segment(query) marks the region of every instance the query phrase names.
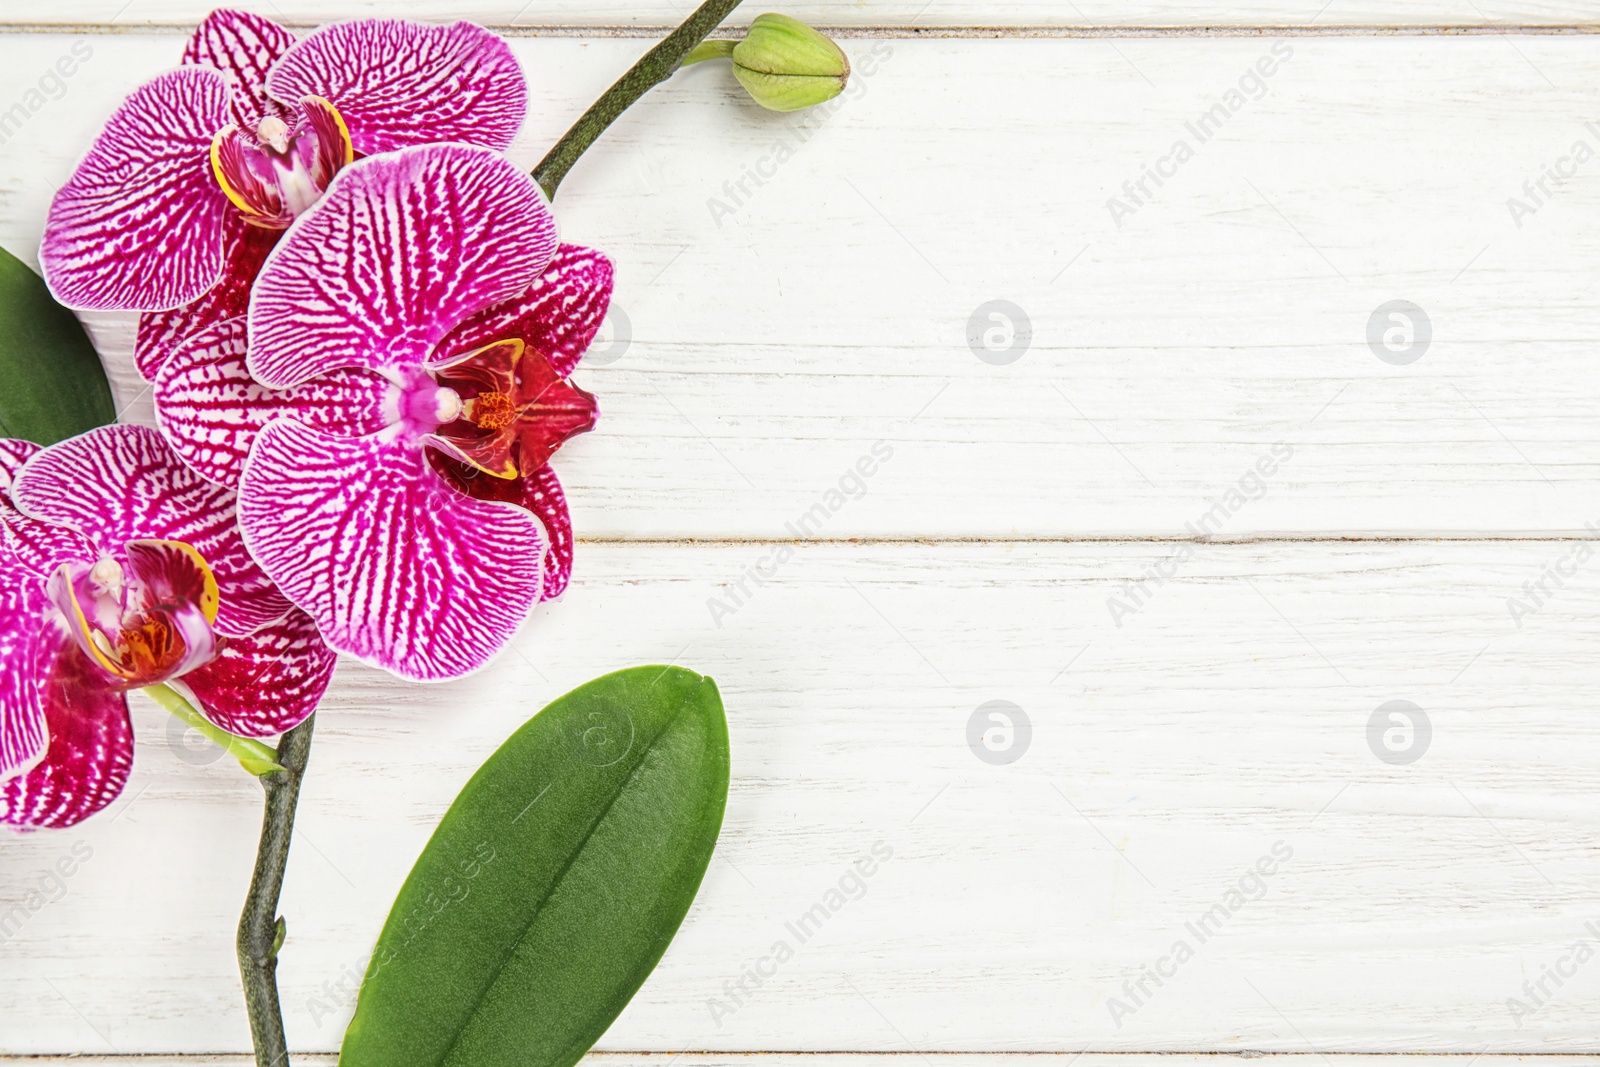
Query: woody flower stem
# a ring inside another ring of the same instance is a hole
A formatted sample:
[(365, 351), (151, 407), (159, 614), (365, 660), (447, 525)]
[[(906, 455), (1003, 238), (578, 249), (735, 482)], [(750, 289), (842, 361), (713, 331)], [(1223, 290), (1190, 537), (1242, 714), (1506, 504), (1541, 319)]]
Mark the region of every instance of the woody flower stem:
[(622, 113), (652, 88), (672, 75), (689, 55), (738, 5), (741, 0), (706, 0), (686, 21), (649, 51), (584, 112), (573, 126), (531, 172), (547, 196), (552, 200), (560, 183), (577, 160)]
[(278, 953), (286, 932), (284, 920), (277, 915), (299, 790), (308, 760), (314, 725), (314, 715), (284, 734), (275, 753), (281, 769), (260, 776), (265, 792), (265, 811), (257, 858), (237, 935), (237, 950), (257, 1067), (290, 1067), (275, 975)]

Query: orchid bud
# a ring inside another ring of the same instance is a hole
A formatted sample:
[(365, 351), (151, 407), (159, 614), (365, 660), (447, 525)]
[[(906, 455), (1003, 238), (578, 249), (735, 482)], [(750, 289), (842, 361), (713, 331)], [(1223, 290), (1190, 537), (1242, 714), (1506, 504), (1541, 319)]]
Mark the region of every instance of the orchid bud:
[(838, 96), (846, 86), (850, 70), (848, 58), (835, 42), (809, 26), (784, 14), (766, 13), (754, 19), (744, 40), (735, 44), (724, 41), (706, 42), (691, 52), (685, 63), (726, 56), (732, 60), (735, 77), (758, 104), (769, 110), (787, 112), (814, 106)]

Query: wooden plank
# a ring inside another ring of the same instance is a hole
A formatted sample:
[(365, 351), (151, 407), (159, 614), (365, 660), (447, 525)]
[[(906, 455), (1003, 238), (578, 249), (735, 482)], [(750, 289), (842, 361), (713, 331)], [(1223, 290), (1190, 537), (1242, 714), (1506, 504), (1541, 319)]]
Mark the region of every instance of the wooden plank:
[[(1597, 274), (1600, 188), (1592, 162), (1516, 222), (1507, 204), (1580, 142), (1600, 148), (1599, 37), (1363, 39), (1091, 41), (857, 40), (858, 94), (828, 116), (772, 117), (741, 101), (708, 64), (641, 103), (571, 175), (558, 204), (566, 237), (605, 248), (619, 263), (617, 306), (629, 322), (630, 344), (606, 344), (579, 376), (604, 407), (600, 430), (571, 444), (559, 459), (585, 537), (782, 537), (881, 440), (894, 450), (865, 495), (828, 515), (823, 536), (1149, 536), (1381, 533), (1576, 533), (1598, 517), (1588, 491), (1600, 471)], [(0, 149), (0, 242), (23, 255), (35, 248), (51, 191), (125, 92), (176, 56), (172, 36), (92, 37), (93, 60)], [(634, 40), (525, 39), (515, 43), (535, 81), (533, 116), (514, 154), (528, 164), (643, 45)], [(1367, 342), (1369, 320), (1391, 300), (1415, 301), (1431, 320), (1432, 346), (1410, 366), (1381, 361)], [(1021, 306), (1031, 322), (1031, 347), (1009, 366), (984, 362), (966, 341), (972, 318), (996, 298)], [(20, 99), (71, 36), (0, 37), (0, 103)], [(1260, 62), (1278, 63), (1261, 100), (1248, 102), (1202, 145), (1190, 127)], [(150, 417), (130, 361), (127, 317), (96, 322), (131, 418)], [(1180, 137), (1197, 150), (1149, 199), (1123, 187), (1170, 157)], [(1251, 470), (1278, 464), (1261, 489)], [(1132, 212), (1113, 222), (1111, 196)]]
[[(364, 956), (414, 855), (469, 772), (535, 709), (579, 682), (627, 663), (678, 661), (716, 676), (729, 706), (735, 770), (725, 833), (701, 896), (662, 965), (601, 1045), (608, 1050), (1049, 1050), (1599, 1051), (1600, 969), (1587, 963), (1558, 988), (1545, 978), (1599, 922), (1592, 769), (1600, 753), (1590, 662), (1600, 631), (1600, 590), (1587, 544), (1445, 542), (1234, 545), (1096, 544), (818, 545), (780, 560), (773, 545), (583, 545), (578, 582), (564, 603), (544, 606), (510, 652), (481, 674), (449, 685), (405, 687), (355, 665), (342, 666), (319, 727), (284, 903), (289, 932), (280, 975), (293, 1046), (333, 1051)], [(245, 1040), (232, 954), (233, 928), (254, 845), (260, 790), (223, 762), (192, 766), (151, 704), (139, 702), (137, 766), (125, 800), (75, 833), (18, 837), (0, 850), (0, 902), (45, 898), (0, 944), (0, 1053), (242, 1052)], [(1368, 734), (1373, 713), (1392, 700), (1414, 701), (1432, 725), (1429, 746), (1409, 765), (1380, 760)], [(1032, 722), (1029, 746), (1006, 766), (983, 760), (967, 738), (979, 708), (1012, 701)], [(1506, 602), (1547, 572), (1571, 574), (1518, 628)], [(1143, 606), (1116, 625), (1107, 606), (1143, 574), (1166, 571), (1136, 593)], [(745, 604), (714, 622), (707, 601), (727, 601), (747, 568)], [(93, 854), (61, 879), (50, 872), (79, 842)], [(1167, 959), (1180, 939), (1196, 954), (1178, 965)], [(1160, 988), (1143, 976), (1146, 964), (1169, 972)], [(1137, 1009), (1113, 1019), (1112, 997)]]
[[(817, 1054), (684, 1052), (680, 1053), (606, 1052), (589, 1054), (582, 1062), (590, 1067), (658, 1067), (666, 1061), (684, 1067), (870, 1067), (895, 1062), (887, 1058), (900, 1053), (829, 1053)], [(938, 1063), (948, 1067), (995, 1067), (1023, 1063), (1036, 1067), (1214, 1067), (1218, 1059), (1211, 1054), (992, 1053), (939, 1054)], [(1339, 1067), (1461, 1067), (1469, 1057), (1429, 1055), (1374, 1056), (1333, 1054), (1322, 1057)], [(149, 1061), (133, 1057), (95, 1056), (13, 1058), (0, 1056), (0, 1067), (143, 1067)], [(163, 1067), (254, 1067), (254, 1060), (249, 1057), (200, 1055), (164, 1058)], [(1527, 1056), (1486, 1055), (1476, 1058), (1477, 1067), (1539, 1067), (1546, 1062)], [(1251, 1053), (1247, 1058), (1253, 1061), (1252, 1067), (1278, 1067), (1305, 1062), (1304, 1054)], [(295, 1067), (335, 1067), (335, 1056), (295, 1053)], [(1573, 1057), (1567, 1062), (1585, 1064), (1589, 1058)]]
[[(900, 1053), (829, 1053), (819, 1054), (682, 1052), (678, 1053), (590, 1053), (582, 1062), (590, 1067), (658, 1067), (666, 1061), (684, 1067), (876, 1067), (893, 1062), (887, 1058)], [(996, 1067), (1024, 1063), (1032, 1067), (1214, 1067), (1218, 1059), (1211, 1054), (979, 1053), (939, 1054), (937, 1062), (945, 1067)], [(1335, 1054), (1322, 1057), (1339, 1067), (1462, 1067), (1469, 1057), (1428, 1055), (1375, 1056)], [(93, 1056), (12, 1058), (0, 1056), (0, 1067), (145, 1067), (149, 1061), (135, 1057)], [(252, 1067), (255, 1061), (249, 1057), (200, 1055), (164, 1058), (163, 1067)], [(1546, 1062), (1529, 1056), (1486, 1055), (1476, 1058), (1477, 1067), (1541, 1067)], [(1251, 1053), (1252, 1067), (1281, 1067), (1305, 1062), (1304, 1054)], [(294, 1056), (295, 1067), (335, 1067), (336, 1056), (298, 1053)], [(1584, 1065), (1589, 1058), (1573, 1057), (1568, 1062)]]
[[(1406, 0), (1394, 3), (1366, 0), (1244, 0), (1231, 4), (1208, 0), (1078, 0), (1067, 5), (1046, 0), (1012, 0), (988, 5), (969, 0), (858, 0), (846, 3), (797, 0), (783, 10), (817, 24), (845, 26), (912, 26), (1087, 27), (1114, 25), (1137, 27), (1247, 27), (1270, 25), (1353, 27), (1477, 26), (1494, 25), (1546, 26), (1595, 23), (1595, 9), (1581, 0)], [(405, 5), (405, 16), (422, 19), (468, 19), (488, 25), (535, 29), (547, 26), (640, 27), (674, 25), (686, 15), (691, 5), (667, 0), (633, 3), (616, 0), (421, 0)], [(0, 24), (106, 24), (122, 27), (192, 24), (212, 8), (208, 0), (66, 0), (55, 4), (37, 0), (11, 0), (0, 19)], [(250, 6), (269, 16), (297, 24), (315, 25), (336, 16), (326, 5), (307, 0), (274, 0)], [(393, 6), (377, 0), (342, 0), (336, 17), (396, 15)], [(733, 24), (746, 22), (766, 8), (749, 5), (730, 19)]]

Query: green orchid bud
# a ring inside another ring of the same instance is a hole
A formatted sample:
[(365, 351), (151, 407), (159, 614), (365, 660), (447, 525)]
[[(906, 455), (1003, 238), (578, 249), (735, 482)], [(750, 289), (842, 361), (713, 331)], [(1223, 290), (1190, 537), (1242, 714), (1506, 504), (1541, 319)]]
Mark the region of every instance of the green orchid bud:
[(769, 110), (787, 112), (814, 106), (838, 96), (846, 86), (850, 71), (848, 58), (833, 40), (794, 18), (774, 13), (761, 14), (752, 22), (744, 41), (705, 41), (686, 57), (684, 65), (712, 58), (731, 58), (735, 77), (758, 104)]

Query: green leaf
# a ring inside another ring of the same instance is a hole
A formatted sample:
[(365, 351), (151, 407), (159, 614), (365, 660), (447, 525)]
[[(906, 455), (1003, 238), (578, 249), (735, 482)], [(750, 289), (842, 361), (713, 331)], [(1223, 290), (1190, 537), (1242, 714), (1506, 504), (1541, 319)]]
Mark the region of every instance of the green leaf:
[(97, 353), (75, 316), (54, 300), (41, 278), (17, 258), (0, 248), (0, 435), (48, 445), (116, 420), (116, 414), (108, 381)]
[(729, 776), (727, 730), (720, 696), (714, 681), (678, 667), (645, 666), (606, 675), (559, 698), (522, 727), (480, 768), (451, 807), (404, 884), (375, 948), (340, 1055), (340, 1067), (571, 1067), (604, 1032), (651, 972), (686, 914), (709, 862), (722, 821)]

